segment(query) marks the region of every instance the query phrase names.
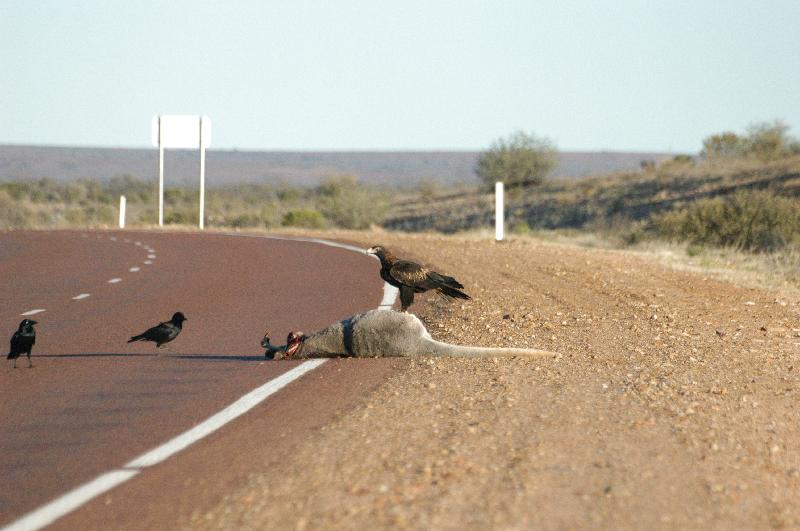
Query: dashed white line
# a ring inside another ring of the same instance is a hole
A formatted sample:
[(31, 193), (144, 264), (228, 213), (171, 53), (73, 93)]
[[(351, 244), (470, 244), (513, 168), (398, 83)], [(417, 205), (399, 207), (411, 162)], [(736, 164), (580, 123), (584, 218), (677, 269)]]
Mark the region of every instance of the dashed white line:
[(46, 311), (45, 309), (34, 309), (22, 313), (19, 315), (24, 316), (28, 316), (32, 315)]
[[(83, 505), (101, 494), (134, 477), (145, 468), (158, 464), (220, 428), (232, 420), (242, 415), (291, 382), (324, 363), (327, 359), (315, 359), (304, 362), (293, 369), (251, 391), (221, 411), (180, 435), (131, 461), (121, 468), (103, 474), (93, 480), (78, 487), (43, 506), (30, 512), (5, 527), (0, 531), (29, 531), (41, 529)], [(390, 307), (397, 295), (397, 291), (386, 284), (380, 307)], [(321, 244), (363, 252), (360, 248), (319, 239), (298, 239), (294, 241), (312, 241)], [(107, 282), (111, 283), (121, 282), (121, 278), (114, 278)], [(36, 309), (22, 315), (26, 315), (43, 311)], [(279, 237), (275, 239), (290, 239)]]
[(129, 272), (136, 272), (140, 271), (140, 268), (138, 267), (131, 267), (129, 270)]
[(115, 237), (110, 237), (109, 239), (112, 241), (117, 241), (117, 238)]
[(154, 254), (148, 254), (147, 257), (148, 259), (152, 260), (156, 258), (156, 255)]
[(151, 265), (153, 262), (150, 260), (145, 260), (143, 263), (146, 265)]
[(81, 300), (90, 297), (90, 294), (88, 293), (82, 293), (74, 297), (71, 298), (74, 300)]
[(137, 241), (133, 243), (137, 246), (141, 246), (143, 244), (139, 241)]

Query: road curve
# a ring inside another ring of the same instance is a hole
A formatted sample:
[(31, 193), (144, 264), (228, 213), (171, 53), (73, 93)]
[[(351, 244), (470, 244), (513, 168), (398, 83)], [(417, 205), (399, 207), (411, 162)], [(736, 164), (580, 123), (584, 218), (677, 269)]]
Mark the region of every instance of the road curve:
[[(259, 385), (297, 366), (299, 362), (265, 362), (258, 343), (266, 327), (279, 339), (291, 329), (313, 330), (355, 312), (378, 307), (384, 292), (373, 260), (349, 251), (308, 242), (236, 237), (218, 234), (135, 232), (58, 232), (13, 232), (0, 234), (0, 324), (9, 337), (25, 312), (38, 321), (33, 370), (23, 361), (0, 372), (0, 525), (5, 525), (69, 490), (123, 464), (196, 425)], [(252, 460), (279, 459), (282, 451), (290, 451), (292, 439), (309, 436), (340, 409), (357, 400), (399, 366), (397, 362), (377, 360), (371, 363), (329, 362), (249, 412), (183, 452), (92, 501), (58, 522), (59, 527), (168, 527), (178, 516), (190, 514), (224, 495), (226, 489), (245, 478)], [(125, 339), (180, 310), (189, 318), (180, 337), (169, 345), (171, 351), (158, 353), (151, 344), (127, 344)]]

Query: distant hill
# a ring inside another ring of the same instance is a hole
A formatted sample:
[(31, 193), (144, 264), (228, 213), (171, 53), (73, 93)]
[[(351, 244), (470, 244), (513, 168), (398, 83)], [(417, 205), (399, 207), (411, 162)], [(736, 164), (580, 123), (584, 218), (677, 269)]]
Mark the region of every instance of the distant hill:
[[(464, 151), (328, 152), (210, 151), (206, 155), (206, 176), (208, 186), (221, 186), (234, 183), (288, 183), (296, 185), (313, 185), (332, 175), (353, 174), (362, 182), (396, 185), (413, 185), (424, 179), (433, 179), (445, 185), (475, 181), (474, 168), (479, 152)], [(48, 177), (62, 182), (86, 177), (104, 180), (127, 174), (143, 179), (157, 178), (158, 155), (155, 149), (100, 148), (0, 145), (0, 181), (33, 180)], [(642, 160), (662, 161), (673, 155), (664, 153), (600, 152), (562, 152), (555, 175), (572, 178), (630, 169), (638, 169)], [(170, 150), (165, 153), (165, 177), (169, 184), (196, 183), (199, 173), (198, 151)]]

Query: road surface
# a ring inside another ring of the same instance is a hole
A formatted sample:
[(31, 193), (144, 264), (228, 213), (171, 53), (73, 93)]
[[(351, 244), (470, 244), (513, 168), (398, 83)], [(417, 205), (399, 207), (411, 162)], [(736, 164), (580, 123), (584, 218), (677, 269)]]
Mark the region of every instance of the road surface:
[[(384, 291), (373, 259), (347, 250), (311, 243), (217, 234), (53, 231), (0, 233), (0, 325), (9, 338), (24, 314), (38, 321), (32, 370), (23, 359), (13, 371), (9, 361), (0, 374), (0, 525), (7, 525), (46, 503), (181, 434), (269, 380), (298, 366), (299, 362), (265, 362), (259, 342), (267, 327), (278, 341), (291, 329), (314, 330), (350, 314), (379, 306)], [(394, 362), (378, 360), (366, 363), (329, 362), (307, 374), (218, 431), (156, 466), (143, 469), (131, 480), (103, 494), (56, 522), (59, 528), (169, 528), (175, 520), (201, 510), (245, 479), (252, 462), (278, 459), (349, 403), (355, 402), (397, 368)], [(172, 315), (181, 310), (188, 318), (181, 335), (160, 352), (150, 343), (125, 343), (131, 336)]]

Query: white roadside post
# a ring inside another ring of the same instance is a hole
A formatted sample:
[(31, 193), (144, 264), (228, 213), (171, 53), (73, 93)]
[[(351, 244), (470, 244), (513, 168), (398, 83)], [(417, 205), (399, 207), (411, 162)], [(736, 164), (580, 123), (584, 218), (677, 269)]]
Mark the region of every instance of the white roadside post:
[(126, 209), (126, 197), (123, 195), (120, 196), (119, 215), (119, 229), (125, 229)]
[(503, 182), (495, 182), (495, 237), (496, 241), (502, 241), (504, 238), (504, 186)]
[(164, 185), (164, 180), (163, 176), (164, 168), (164, 148), (162, 140), (162, 124), (161, 115), (158, 115), (157, 120), (157, 140), (159, 152), (158, 175), (159, 182), (158, 218), (158, 223), (159, 227), (163, 227), (163, 207)]
[(200, 160), (200, 175), (199, 210), (199, 227), (202, 231), (204, 228), (204, 204), (205, 172), (205, 148), (203, 140), (204, 116), (199, 116), (199, 138)]
[(200, 154), (200, 185), (199, 208), (199, 228), (204, 229), (205, 172), (205, 149), (210, 146), (211, 138), (211, 121), (207, 116), (187, 115), (155, 115), (151, 123), (151, 138), (153, 145), (159, 148), (159, 227), (163, 227), (164, 193), (164, 148), (191, 149), (199, 148)]

